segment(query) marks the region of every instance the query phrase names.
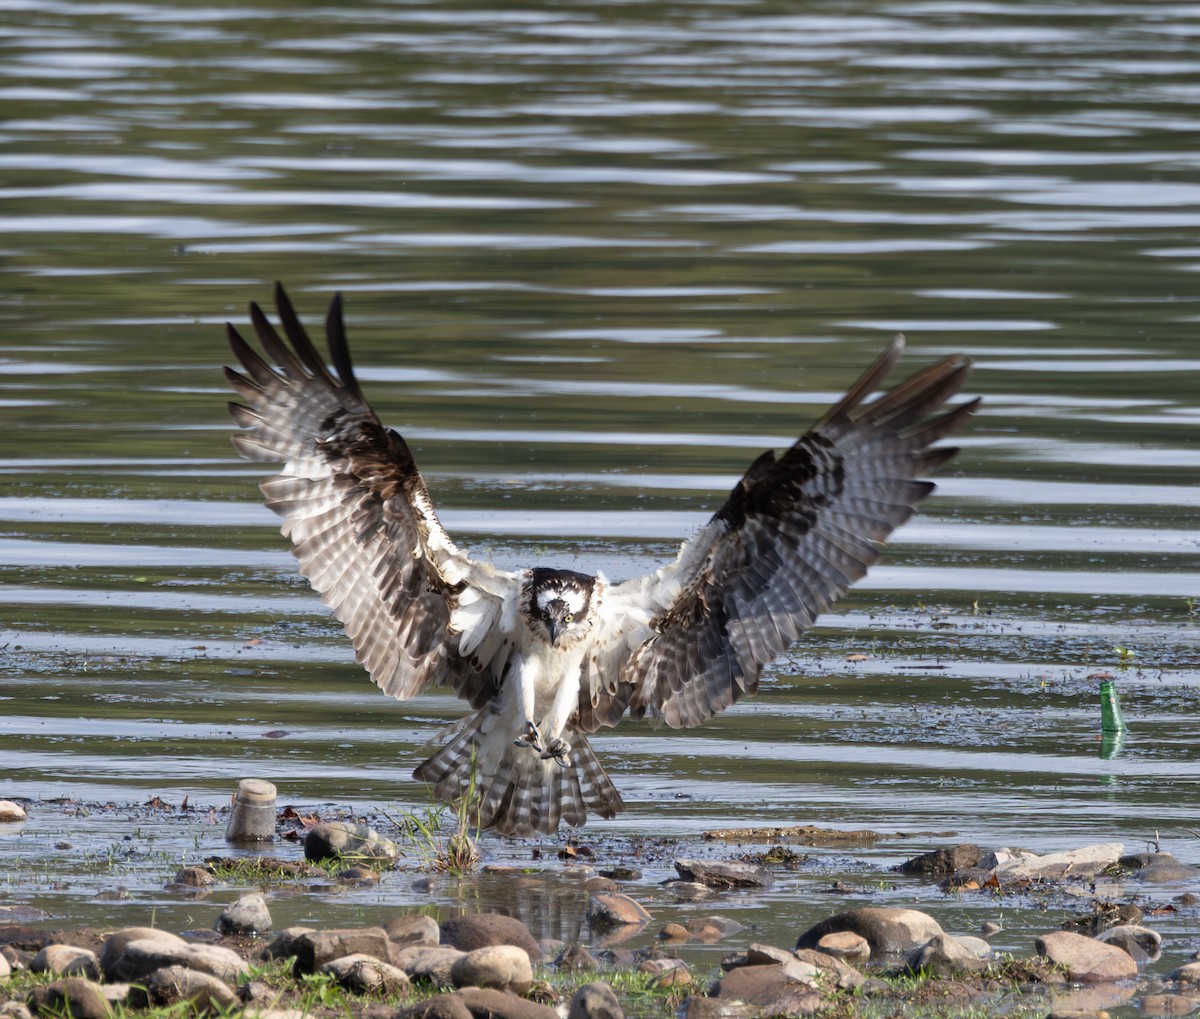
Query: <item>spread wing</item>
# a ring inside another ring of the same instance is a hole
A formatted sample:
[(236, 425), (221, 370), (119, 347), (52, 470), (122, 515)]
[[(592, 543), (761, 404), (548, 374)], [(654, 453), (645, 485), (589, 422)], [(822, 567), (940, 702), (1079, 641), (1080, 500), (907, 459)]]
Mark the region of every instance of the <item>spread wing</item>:
[(469, 558), (453, 543), (435, 514), (426, 485), (402, 436), (383, 426), (366, 402), (355, 379), (346, 342), (339, 295), (332, 301), (325, 325), (334, 370), (329, 369), (302, 327), (283, 288), (277, 284), (274, 297), (287, 342), (281, 338), (257, 304), (250, 304), (250, 316), (262, 349), (279, 367), (272, 367), (228, 324), (229, 344), (247, 374), (225, 369), (226, 377), (246, 405), (230, 403), (231, 416), (246, 431), (232, 437), (236, 450), (248, 460), (285, 462), (281, 472), (260, 484), (267, 506), (284, 518), (280, 530), (291, 539), (300, 570), (342, 622), (360, 661), (383, 691), (401, 700), (411, 697), (429, 683), (447, 683), (476, 708), (486, 702), (501, 677), (510, 646), (502, 624), (506, 604), (516, 598), (516, 577)]
[(979, 404), (977, 399), (946, 411), (940, 408), (962, 388), (971, 366), (957, 356), (922, 370), (871, 403), (864, 402), (896, 363), (904, 347), (898, 335), (836, 406), (779, 458), (770, 450), (756, 460), (707, 524), (683, 546), (675, 561), (652, 574), (609, 587), (604, 594), (600, 633), (586, 665), (576, 724), (585, 731), (616, 723), (627, 709), (634, 719), (651, 712), (672, 727), (694, 727), (756, 689), (762, 667), (781, 653), (880, 558), (880, 544), (936, 486), (920, 479), (956, 455), (957, 449), (930, 445), (962, 425)]

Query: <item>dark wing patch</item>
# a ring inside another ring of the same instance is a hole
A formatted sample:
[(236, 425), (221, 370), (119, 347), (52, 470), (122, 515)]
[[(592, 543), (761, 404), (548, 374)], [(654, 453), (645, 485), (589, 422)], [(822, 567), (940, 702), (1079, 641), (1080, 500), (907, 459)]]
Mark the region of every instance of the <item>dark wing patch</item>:
[(677, 560), (655, 573), (607, 589), (596, 652), (586, 664), (579, 713), (581, 729), (615, 723), (626, 709), (636, 719), (649, 712), (676, 728), (697, 725), (756, 689), (762, 667), (781, 653), (880, 558), (879, 545), (935, 487), (919, 479), (955, 456), (955, 448), (930, 448), (931, 444), (960, 427), (979, 404), (975, 399), (927, 420), (964, 386), (970, 364), (956, 356), (919, 372), (870, 404), (864, 402), (894, 365), (904, 346), (898, 336), (836, 406), (780, 457), (765, 452), (752, 465), (705, 527), (683, 546)]
[[(342, 322), (340, 297), (334, 299), (325, 325), (336, 376), (329, 371), (298, 319), (282, 287), (276, 285), (275, 297), (286, 343), (256, 304), (250, 304), (250, 317), (261, 346), (279, 367), (274, 369), (229, 325), (229, 343), (247, 375), (226, 368), (226, 378), (248, 405), (230, 404), (232, 418), (247, 431), (232, 438), (236, 450), (249, 460), (286, 462), (283, 471), (260, 484), (268, 507), (283, 517), (282, 532), (291, 537), (299, 568), (344, 625), (361, 662), (384, 692), (403, 700), (430, 683), (448, 683), (476, 707), (486, 703), (501, 672), (508, 645), (492, 636), (504, 598), (516, 592), (515, 577), (471, 560), (454, 545), (437, 519), (424, 481), (402, 436), (383, 427), (363, 398), (352, 369)], [(460, 643), (504, 652), (497, 661), (481, 661), (476, 652), (459, 653)]]

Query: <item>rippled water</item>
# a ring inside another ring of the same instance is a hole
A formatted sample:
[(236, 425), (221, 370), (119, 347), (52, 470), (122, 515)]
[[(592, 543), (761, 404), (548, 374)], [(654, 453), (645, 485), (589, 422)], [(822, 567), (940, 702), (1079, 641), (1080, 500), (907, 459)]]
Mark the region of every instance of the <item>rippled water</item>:
[[(0, 162), (3, 345), (0, 349), (0, 796), (220, 803), (246, 774), (274, 779), (288, 802), (402, 810), (425, 802), (409, 771), (457, 706), (445, 695), (391, 703), (370, 686), (256, 500), (258, 471), (229, 448), (222, 326), (284, 279), (303, 316), (316, 322), (332, 292), (343, 292), (361, 380), (382, 416), (412, 441), (449, 528), (503, 565), (546, 562), (627, 577), (669, 557), (760, 449), (791, 442), (897, 329), (909, 334), (909, 364), (964, 350), (986, 404), (924, 514), (897, 535), (883, 564), (768, 673), (759, 697), (690, 734), (627, 726), (596, 742), (631, 810), (589, 834), (639, 838), (750, 823), (955, 832), (963, 839), (1049, 851), (1092, 840), (1151, 841), (1200, 863), (1200, 528), (1200, 353), (1199, 10), (1194, 5), (932, 2), (781, 5), (747, 2), (454, 8), (424, 3), (273, 4), (1, 3)], [(49, 809), (19, 837), (0, 836), (0, 861), (38, 855), (70, 870), (72, 854), (49, 849), (68, 822)], [(1115, 756), (1102, 757), (1094, 673), (1116, 673), (1131, 732)], [(218, 826), (160, 837), (173, 855), (221, 850)], [(863, 851), (880, 867), (944, 839), (923, 837)], [(169, 895), (141, 887), (130, 908), (179, 909)], [(16, 896), (65, 914), (62, 894), (43, 886)], [(491, 851), (527, 858), (520, 842)]]

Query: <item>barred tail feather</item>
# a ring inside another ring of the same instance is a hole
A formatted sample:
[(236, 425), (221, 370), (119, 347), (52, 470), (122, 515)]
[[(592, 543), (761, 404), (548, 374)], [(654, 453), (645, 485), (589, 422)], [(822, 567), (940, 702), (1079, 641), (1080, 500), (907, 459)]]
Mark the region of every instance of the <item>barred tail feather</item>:
[(624, 802), (582, 733), (570, 731), (564, 734), (571, 743), (572, 765), (564, 769), (551, 760), (541, 760), (531, 748), (514, 746), (511, 733), (490, 704), (465, 720), (444, 746), (414, 770), (414, 778), (429, 783), (439, 798), (454, 804), (471, 789), (472, 765), (478, 805), (470, 806), (469, 818), (481, 829), (492, 828), (504, 835), (554, 834), (562, 823), (579, 827), (586, 822), (589, 809), (608, 819), (624, 808)]

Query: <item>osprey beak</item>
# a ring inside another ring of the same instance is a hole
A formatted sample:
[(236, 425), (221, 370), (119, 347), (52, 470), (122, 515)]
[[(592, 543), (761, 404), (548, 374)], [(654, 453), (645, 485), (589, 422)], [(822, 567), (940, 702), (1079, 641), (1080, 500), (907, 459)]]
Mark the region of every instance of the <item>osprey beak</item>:
[(550, 642), (552, 645), (557, 643), (557, 639), (559, 635), (559, 624), (557, 620), (553, 619), (547, 619), (547, 625), (550, 635)]

